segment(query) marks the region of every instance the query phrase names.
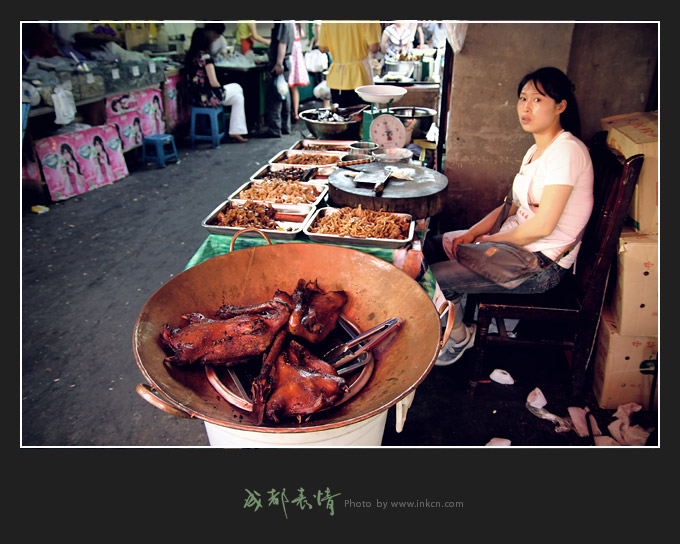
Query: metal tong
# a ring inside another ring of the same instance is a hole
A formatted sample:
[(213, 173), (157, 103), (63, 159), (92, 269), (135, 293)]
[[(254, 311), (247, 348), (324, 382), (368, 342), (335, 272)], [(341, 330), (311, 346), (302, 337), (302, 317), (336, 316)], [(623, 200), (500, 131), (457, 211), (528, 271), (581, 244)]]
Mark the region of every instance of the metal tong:
[[(366, 364), (367, 360), (359, 361), (351, 365), (344, 367), (347, 363), (353, 360), (385, 339), (400, 326), (404, 321), (400, 318), (392, 318), (353, 338), (345, 343), (335, 347), (329, 351), (323, 356), (323, 360), (330, 364), (335, 368), (343, 367), (338, 370), (338, 375), (342, 375), (350, 372)], [(353, 350), (356, 346), (358, 349)]]

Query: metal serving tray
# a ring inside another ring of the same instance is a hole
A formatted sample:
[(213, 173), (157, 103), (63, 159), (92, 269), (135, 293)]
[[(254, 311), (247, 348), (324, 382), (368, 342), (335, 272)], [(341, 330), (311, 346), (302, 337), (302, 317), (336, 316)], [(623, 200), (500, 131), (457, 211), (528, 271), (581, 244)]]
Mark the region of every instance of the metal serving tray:
[[(281, 164), (297, 166), (301, 166), (309, 168), (316, 167), (324, 167), (333, 166), (343, 158), (348, 153), (345, 151), (318, 151), (296, 150), (287, 149), (281, 151), (269, 160), (269, 164)], [(335, 159), (334, 162), (327, 164), (302, 164), (286, 162), (286, 160), (298, 155), (309, 156), (311, 157), (320, 155), (325, 156), (331, 156)]]
[[(282, 170), (288, 168), (293, 168), (298, 169), (304, 172), (314, 167), (312, 166), (284, 164), (272, 164), (268, 163), (263, 166), (254, 174), (250, 178), (251, 181), (259, 181), (264, 179), (267, 174)], [(311, 183), (328, 183), (328, 177), (337, 170), (335, 166), (323, 166), (318, 168), (308, 181)]]
[[(319, 193), (315, 201), (300, 203), (298, 204), (308, 204), (313, 206), (317, 206), (321, 203), (328, 192), (328, 185), (324, 184), (292, 181), (282, 183), (296, 183), (302, 186), (315, 188)], [(229, 196), (229, 199), (244, 199), (239, 194), (256, 183), (262, 183), (262, 181), (252, 180), (245, 183)], [(257, 199), (250, 199), (265, 202), (278, 203), (273, 200)], [(283, 204), (290, 205), (294, 204), (296, 205), (299, 203), (280, 203)]]
[[(300, 204), (296, 205), (290, 204), (284, 204), (270, 203), (278, 212), (283, 213), (305, 214), (303, 222), (277, 221), (281, 229), (258, 229), (269, 237), (277, 239), (293, 239), (301, 232), (314, 213), (316, 207), (312, 205)], [(220, 226), (212, 224), (218, 213), (231, 203), (242, 204), (247, 200), (239, 199), (228, 199), (215, 208), (202, 222), (202, 226), (212, 233), (226, 235), (232, 235), (241, 230), (248, 227), (242, 227)], [(255, 232), (245, 232), (242, 236), (260, 236)]]
[(309, 228), (313, 225), (317, 218), (322, 217), (328, 214), (337, 212), (339, 208), (327, 207), (317, 209), (309, 221), (306, 222), (304, 227), (303, 232), (310, 240), (341, 245), (367, 246), (396, 249), (408, 246), (413, 240), (415, 229), (415, 222), (411, 215), (392, 212), (388, 214), (407, 218), (410, 222), (408, 235), (406, 239), (402, 240), (348, 236), (325, 234), (310, 232)]
[(308, 139), (300, 139), (288, 149), (295, 150), (305, 150), (324, 151), (324, 149), (316, 149), (317, 146), (331, 146), (336, 149), (327, 149), (331, 151), (342, 151), (346, 153), (351, 151), (350, 145), (357, 142), (357, 140), (330, 140)]

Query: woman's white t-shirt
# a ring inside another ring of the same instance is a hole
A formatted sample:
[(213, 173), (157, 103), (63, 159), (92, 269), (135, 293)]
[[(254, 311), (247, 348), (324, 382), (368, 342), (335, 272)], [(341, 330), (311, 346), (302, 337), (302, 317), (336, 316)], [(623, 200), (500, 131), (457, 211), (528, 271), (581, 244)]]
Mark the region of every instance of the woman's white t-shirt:
[[(544, 187), (548, 185), (571, 185), (573, 189), (555, 228), (551, 234), (523, 247), (534, 252), (539, 251), (553, 260), (559, 256), (565, 248), (574, 242), (590, 218), (593, 206), (593, 169), (589, 151), (583, 143), (569, 132), (563, 130), (538, 159), (530, 163), (536, 148), (536, 144), (529, 148), (522, 161), (520, 172), (516, 175), (513, 185), (513, 194), (514, 202), (518, 207), (516, 214), (508, 218), (502, 226), (501, 231), (515, 227), (534, 216), (540, 202)], [(580, 247), (580, 243), (558, 262), (565, 268), (569, 268), (575, 261)]]

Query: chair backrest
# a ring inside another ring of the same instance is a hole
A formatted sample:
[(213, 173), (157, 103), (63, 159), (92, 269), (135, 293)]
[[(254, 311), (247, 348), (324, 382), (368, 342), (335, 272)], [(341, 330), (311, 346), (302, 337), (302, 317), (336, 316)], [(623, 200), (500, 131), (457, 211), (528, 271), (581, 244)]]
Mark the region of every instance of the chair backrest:
[(576, 264), (576, 281), (583, 308), (587, 312), (596, 311), (599, 316), (611, 264), (616, 254), (618, 243), (630, 206), (641, 167), (644, 159), (643, 155), (636, 155), (626, 159), (617, 152), (607, 147), (605, 137), (606, 133), (596, 135), (590, 150), (594, 171), (594, 202), (593, 211), (584, 235)]

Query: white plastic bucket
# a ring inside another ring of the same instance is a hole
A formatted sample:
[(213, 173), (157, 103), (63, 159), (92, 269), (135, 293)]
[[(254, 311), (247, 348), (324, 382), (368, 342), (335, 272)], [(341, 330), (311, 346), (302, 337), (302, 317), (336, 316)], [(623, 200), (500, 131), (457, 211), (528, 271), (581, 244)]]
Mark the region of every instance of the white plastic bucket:
[(306, 432), (263, 432), (243, 430), (227, 427), (204, 421), (209, 441), (211, 446), (232, 448), (301, 447), (381, 446), (387, 415), (387, 410), (365, 420), (332, 429)]

